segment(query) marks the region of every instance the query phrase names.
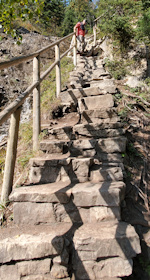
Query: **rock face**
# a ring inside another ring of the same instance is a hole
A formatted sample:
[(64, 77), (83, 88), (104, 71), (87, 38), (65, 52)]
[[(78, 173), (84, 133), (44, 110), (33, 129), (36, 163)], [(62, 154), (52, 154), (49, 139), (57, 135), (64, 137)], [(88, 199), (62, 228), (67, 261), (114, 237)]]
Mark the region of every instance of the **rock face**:
[(77, 110), (79, 116), (73, 124), (67, 123), (67, 119), (59, 125), (47, 126), (45, 139), (40, 143), (40, 147), (43, 152), (42, 156), (30, 160), (29, 184), (16, 189), (12, 192), (9, 199), (14, 202), (14, 225), (18, 228), (14, 235), (0, 238), (0, 279), (35, 280), (65, 279), (96, 280), (116, 280), (132, 274), (133, 259), (141, 250), (138, 236), (132, 226), (121, 221), (121, 205), (124, 199), (126, 186), (123, 181), (124, 169), (122, 155), (125, 151), (126, 143), (123, 126), (114, 107), (113, 95), (116, 91), (113, 79), (105, 70), (101, 60), (79, 56), (77, 69), (70, 74), (70, 86), (67, 91), (60, 94), (63, 106), (67, 106), (71, 109), (72, 104)]

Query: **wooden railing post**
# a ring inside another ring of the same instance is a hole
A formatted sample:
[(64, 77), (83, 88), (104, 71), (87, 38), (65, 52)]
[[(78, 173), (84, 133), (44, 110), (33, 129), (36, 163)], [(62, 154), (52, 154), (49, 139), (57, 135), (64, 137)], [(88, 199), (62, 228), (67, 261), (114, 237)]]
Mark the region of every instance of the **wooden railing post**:
[(94, 46), (96, 46), (96, 30), (97, 26), (97, 22), (96, 20), (93, 27), (94, 41)]
[(3, 182), (1, 198), (1, 202), (5, 205), (8, 201), (9, 194), (11, 193), (13, 184), (13, 180), (15, 164), (17, 151), (18, 133), (19, 129), (20, 115), (21, 111), (21, 107), (19, 107), (11, 116), (10, 124), (8, 141), (7, 145), (7, 149), (5, 163), (4, 175)]
[(73, 40), (74, 42), (73, 55), (74, 60), (73, 58), (74, 63), (74, 66), (77, 66), (77, 43), (76, 34), (74, 34), (74, 40)]
[(38, 57), (34, 57), (33, 62), (33, 82), (39, 82), (39, 84), (33, 91), (33, 151), (38, 150), (39, 144), (39, 138), (41, 122), (40, 119), (40, 56), (36, 56)]
[(60, 51), (59, 44), (56, 44), (55, 47), (55, 61), (59, 61), (58, 62), (56, 65), (56, 96), (58, 97), (61, 91), (61, 73), (60, 58)]

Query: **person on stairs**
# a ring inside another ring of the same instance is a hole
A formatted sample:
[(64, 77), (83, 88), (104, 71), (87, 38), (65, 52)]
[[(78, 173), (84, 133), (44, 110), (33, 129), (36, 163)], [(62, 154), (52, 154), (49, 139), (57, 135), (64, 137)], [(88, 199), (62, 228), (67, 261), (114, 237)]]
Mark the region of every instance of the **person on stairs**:
[(74, 27), (74, 32), (76, 32), (77, 42), (77, 49), (78, 53), (83, 54), (86, 46), (85, 39), (85, 34), (88, 32), (86, 31), (85, 30), (86, 19), (85, 18), (82, 22), (78, 22)]

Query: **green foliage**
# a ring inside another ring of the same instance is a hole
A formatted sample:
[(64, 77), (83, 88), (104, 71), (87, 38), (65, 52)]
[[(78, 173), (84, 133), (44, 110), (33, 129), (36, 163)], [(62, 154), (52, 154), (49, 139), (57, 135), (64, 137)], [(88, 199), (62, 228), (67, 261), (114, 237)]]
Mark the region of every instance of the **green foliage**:
[(132, 24), (131, 25), (131, 20), (133, 20), (133, 14), (134, 16), (136, 12), (135, 5), (136, 7), (136, 2), (132, 0), (121, 0), (117, 1), (109, 0), (106, 1), (102, 0), (99, 4), (98, 9), (99, 13), (103, 15), (101, 19), (100, 26), (100, 28), (106, 35), (111, 34), (112, 38), (118, 40), (120, 45), (122, 49), (128, 46), (128, 45), (134, 34), (134, 30)]
[(24, 154), (19, 157), (18, 160), (17, 159), (19, 166), (20, 164), (21, 169), (22, 169), (26, 166), (30, 159), (31, 158), (35, 155), (29, 150), (25, 152), (27, 153), (24, 155)]
[(69, 34), (69, 33), (73, 32), (73, 29), (75, 25), (77, 20), (76, 19), (75, 11), (72, 9), (70, 9), (70, 4), (67, 8), (66, 6), (64, 21), (63, 22), (63, 34), (64, 36)]
[(142, 256), (140, 256), (139, 259), (139, 261), (142, 266), (143, 270), (147, 272), (150, 277), (150, 264), (149, 260)]
[(76, 23), (83, 20), (85, 17), (87, 20), (88, 26), (86, 26), (86, 29), (89, 29), (90, 26), (91, 28), (93, 23), (94, 17), (94, 13), (92, 1), (82, 0), (83, 1), (77, 0), (71, 0), (69, 4), (66, 8), (65, 13), (63, 24), (63, 35), (66, 35), (72, 32), (73, 32), (73, 28)]
[(147, 43), (149, 43), (150, 41), (150, 8), (147, 8), (149, 9), (143, 11), (143, 13), (142, 18), (141, 16), (138, 22), (137, 33), (137, 38), (143, 40)]
[(104, 35), (111, 35), (113, 40), (117, 40), (122, 50), (127, 48), (132, 38), (144, 40), (146, 43), (150, 42), (150, 1), (146, 0), (139, 1), (129, 0), (102, 0), (98, 2), (97, 16), (102, 15), (99, 23), (99, 27), (101, 31)]
[(122, 97), (123, 96), (121, 92), (117, 93), (114, 95), (114, 96), (117, 101), (121, 101)]
[(112, 61), (108, 59), (106, 61), (105, 67), (106, 65), (106, 69), (108, 69), (108, 70), (115, 79), (119, 80), (126, 76), (127, 73), (128, 75), (127, 64), (123, 61), (125, 60), (114, 60)]
[(41, 19), (45, 27), (46, 28), (50, 28), (52, 34), (56, 34), (56, 27), (60, 27), (60, 26), (62, 23), (64, 16), (65, 6), (64, 1), (60, 0), (45, 0), (44, 3), (43, 12), (41, 16)]
[(36, 14), (36, 20), (38, 20), (38, 16), (40, 15), (42, 8), (43, 4), (42, 0), (10, 0), (4, 1), (6, 0), (0, 0), (0, 22), (4, 29), (5, 33), (10, 34), (15, 38), (18, 38), (18, 44), (21, 40), (21, 38), (15, 29), (14, 30), (13, 23), (15, 19), (20, 18), (23, 20), (21, 21), (26, 21), (27, 19), (31, 20)]
[(125, 106), (124, 108), (120, 109), (118, 113), (118, 114), (121, 118), (123, 122), (126, 118), (128, 114), (128, 110), (129, 111)]
[(149, 77), (145, 79), (145, 83), (149, 86), (150, 86), (150, 77)]
[(134, 161), (135, 157), (140, 157), (141, 155), (134, 146), (135, 145), (131, 142), (128, 142), (127, 145), (127, 152), (131, 155), (129, 156), (133, 158)]

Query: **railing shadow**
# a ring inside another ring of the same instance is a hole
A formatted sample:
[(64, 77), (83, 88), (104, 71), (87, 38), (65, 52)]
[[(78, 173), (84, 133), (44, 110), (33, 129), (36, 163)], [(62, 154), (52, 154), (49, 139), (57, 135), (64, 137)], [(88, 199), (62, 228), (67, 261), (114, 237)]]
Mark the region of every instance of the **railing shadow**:
[[(70, 218), (72, 225), (68, 231), (62, 236), (65, 240), (66, 236), (67, 238), (68, 236), (72, 243), (71, 245), (71, 249), (76, 250), (75, 249), (73, 241), (73, 238), (75, 233), (83, 224), (83, 222), (81, 216), (77, 207), (72, 200), (71, 203), (72, 209), (73, 207), (73, 212), (75, 212), (75, 222), (67, 206), (67, 204), (63, 204), (64, 207), (66, 212)], [(68, 189), (72, 189), (79, 181), (72, 168), (71, 173), (74, 174), (74, 182), (71, 182), (67, 187), (63, 188), (62, 187), (61, 191), (66, 191), (66, 188)], [(78, 261), (79, 261), (82, 268), (82, 269), (87, 276), (87, 280), (90, 279), (79, 256), (78, 257)], [(73, 269), (69, 272), (69, 274), (70, 278), (75, 277)], [(70, 254), (69, 258), (69, 263), (71, 263), (71, 268), (72, 266), (72, 257), (74, 257)], [(57, 242), (57, 235), (52, 241), (53, 244), (55, 244), (55, 238)], [(59, 194), (56, 192), (55, 194), (58, 198), (59, 200)], [(71, 252), (73, 250), (69, 251)], [(56, 249), (57, 251), (57, 248)], [(77, 252), (76, 253), (77, 255)]]

